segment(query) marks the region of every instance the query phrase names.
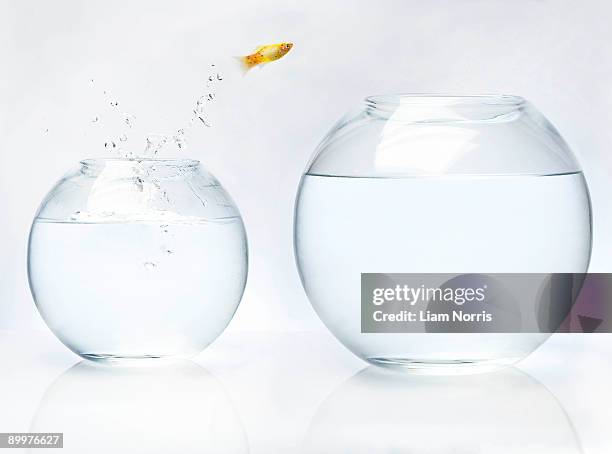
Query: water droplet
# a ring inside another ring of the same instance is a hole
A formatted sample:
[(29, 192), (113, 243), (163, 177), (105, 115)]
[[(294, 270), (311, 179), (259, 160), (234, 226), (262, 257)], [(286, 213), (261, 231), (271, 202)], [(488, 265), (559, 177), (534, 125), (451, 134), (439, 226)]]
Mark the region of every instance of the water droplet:
[(108, 149), (115, 149), (116, 147), (116, 143), (112, 141), (108, 141), (110, 142), (105, 142), (104, 146)]
[(95, 123), (99, 121), (99, 117), (98, 116), (94, 116), (91, 121), (93, 122), (91, 123)]
[(120, 141), (124, 142), (127, 141), (128, 137), (126, 134), (121, 134), (119, 138), (120, 140)]
[(154, 155), (158, 153), (164, 146), (168, 140), (169, 137), (164, 135), (149, 135), (146, 140), (146, 146), (144, 152), (145, 154)]
[(133, 126), (133, 123), (136, 118), (136, 116), (131, 114), (124, 114), (124, 121), (126, 125), (130, 128)]
[(212, 82), (214, 79), (214, 78), (212, 75), (208, 77), (208, 81)]
[(110, 104), (112, 107), (116, 107), (118, 106), (118, 102), (116, 101), (111, 101)]
[(186, 146), (185, 133), (184, 129), (178, 129), (176, 134), (173, 137), (174, 142), (179, 149), (185, 148)]
[(216, 77), (218, 78), (216, 79), (220, 81), (223, 80), (222, 74), (218, 73), (217, 73)]
[(148, 271), (154, 270), (157, 266), (157, 264), (153, 262), (145, 262), (144, 265), (145, 269), (150, 270)]

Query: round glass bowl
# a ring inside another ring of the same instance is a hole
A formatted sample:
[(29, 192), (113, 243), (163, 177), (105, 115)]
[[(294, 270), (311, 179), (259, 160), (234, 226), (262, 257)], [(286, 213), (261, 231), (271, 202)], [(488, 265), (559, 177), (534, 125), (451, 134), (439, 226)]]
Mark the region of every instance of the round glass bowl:
[(157, 160), (99, 159), (84, 161), (60, 180), (42, 202), (32, 225), (28, 253), (28, 269), (31, 291), (41, 316), (59, 339), (74, 352), (89, 360), (106, 361), (177, 357), (187, 357), (199, 353), (221, 333), (233, 317), (242, 296), (247, 276), (247, 239), (239, 211), (230, 197), (216, 179), (195, 160)]
[(467, 370), (476, 366), (497, 366), (516, 362), (538, 347), (550, 334), (490, 333), (362, 333), (361, 327), (360, 273), (581, 273), (587, 271), (591, 248), (591, 211), (587, 186), (579, 164), (557, 131), (530, 103), (520, 97), (491, 95), (471, 96), (391, 95), (368, 97), (361, 106), (341, 119), (323, 139), (303, 175), (297, 196), (294, 227), (296, 259), (304, 288), (319, 317), (342, 343), (360, 357), (377, 365), (433, 371)]

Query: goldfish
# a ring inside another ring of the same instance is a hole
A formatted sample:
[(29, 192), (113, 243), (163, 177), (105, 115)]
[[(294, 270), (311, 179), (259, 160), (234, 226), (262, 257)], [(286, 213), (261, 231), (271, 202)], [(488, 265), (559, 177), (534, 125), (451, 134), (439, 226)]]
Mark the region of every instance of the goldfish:
[(278, 60), (286, 55), (290, 51), (294, 43), (284, 42), (277, 44), (265, 45), (257, 47), (252, 54), (241, 57), (236, 57), (245, 73), (255, 66), (259, 66), (270, 62)]

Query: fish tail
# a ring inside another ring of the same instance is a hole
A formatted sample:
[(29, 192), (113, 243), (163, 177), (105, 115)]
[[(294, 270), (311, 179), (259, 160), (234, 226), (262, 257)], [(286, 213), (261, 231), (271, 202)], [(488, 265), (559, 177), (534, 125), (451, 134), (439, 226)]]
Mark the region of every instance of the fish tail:
[(236, 56), (238, 57), (234, 57), (242, 71), (243, 75), (245, 75), (254, 65), (250, 64), (247, 59), (246, 57), (242, 57)]

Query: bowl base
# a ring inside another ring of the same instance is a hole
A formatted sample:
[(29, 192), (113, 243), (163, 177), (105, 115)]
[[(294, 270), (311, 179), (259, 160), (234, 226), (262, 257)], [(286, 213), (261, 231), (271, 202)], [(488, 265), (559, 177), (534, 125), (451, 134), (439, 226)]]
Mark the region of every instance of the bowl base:
[(136, 365), (138, 366), (164, 364), (183, 360), (190, 355), (183, 356), (177, 355), (159, 355), (153, 354), (131, 355), (109, 354), (85, 353), (81, 353), (80, 356), (88, 360), (99, 364), (118, 365)]
[(376, 357), (371, 357), (366, 360), (374, 365), (395, 371), (413, 374), (430, 375), (466, 375), (491, 372), (511, 365), (517, 362), (521, 358), (482, 359), (449, 359), (435, 360), (423, 359)]

